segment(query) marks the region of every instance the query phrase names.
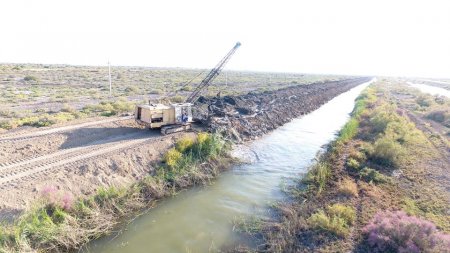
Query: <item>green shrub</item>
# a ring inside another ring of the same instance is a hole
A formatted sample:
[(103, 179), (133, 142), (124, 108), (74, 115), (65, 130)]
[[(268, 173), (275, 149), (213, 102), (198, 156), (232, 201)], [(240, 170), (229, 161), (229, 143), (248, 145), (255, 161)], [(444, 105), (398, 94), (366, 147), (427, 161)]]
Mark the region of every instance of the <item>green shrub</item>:
[(226, 149), (226, 144), (220, 136), (215, 134), (199, 133), (196, 140), (192, 142), (187, 139), (185, 140), (181, 139), (175, 146), (175, 148), (170, 149), (164, 156), (165, 166), (160, 167), (157, 172), (159, 177), (169, 181), (175, 180), (177, 176), (187, 172), (195, 170), (196, 164), (206, 161), (211, 158), (214, 158), (221, 154)]
[[(135, 93), (139, 91), (139, 88), (135, 86), (129, 86), (125, 88), (124, 91), (128, 93)], [(119, 76), (118, 79), (120, 79)]]
[(349, 140), (356, 136), (358, 129), (359, 124), (357, 119), (353, 118), (347, 122), (341, 130), (339, 136), (339, 140), (344, 141), (344, 142)]
[(402, 155), (405, 153), (403, 147), (396, 141), (392, 139), (393, 138), (388, 136), (384, 136), (375, 141), (373, 146), (373, 150), (370, 155), (371, 159), (378, 163), (382, 165), (386, 165), (397, 166), (400, 161)]
[(32, 76), (28, 75), (24, 77), (24, 80), (27, 81), (31, 81), (38, 82), (38, 78), (34, 76)]
[(56, 235), (57, 237), (59, 227), (53, 220), (47, 211), (47, 209), (42, 207), (33, 210), (26, 215), (22, 217), (18, 222), (19, 231), (23, 231), (21, 236), (25, 236), (27, 238), (33, 243), (45, 244), (53, 240)]
[(193, 87), (191, 86), (186, 86), (182, 88), (181, 87), (181, 91), (192, 91), (193, 89)]
[(160, 89), (153, 89), (152, 91), (151, 89), (149, 93), (152, 94), (163, 94), (163, 91)]
[(63, 104), (62, 109), (61, 107), (61, 112), (65, 112), (72, 113), (76, 112), (75, 108), (72, 107), (68, 104)]
[(177, 103), (181, 103), (185, 101), (185, 98), (182, 96), (178, 95), (170, 98), (171, 102)]
[(121, 191), (114, 187), (107, 187), (109, 188), (100, 187), (97, 191), (96, 195), (93, 197), (96, 202), (101, 205), (111, 200), (118, 198), (122, 193)]
[(304, 181), (308, 184), (310, 185), (314, 185), (317, 189), (317, 194), (320, 194), (324, 189), (328, 180), (331, 175), (331, 170), (329, 166), (326, 162), (318, 162), (310, 169), (305, 177)]
[(2, 252), (3, 245), (4, 247), (10, 240), (10, 235), (3, 226), (0, 225), (0, 252)]
[(416, 100), (417, 104), (418, 104), (422, 107), (428, 107), (432, 105), (433, 104), (433, 100), (428, 96), (420, 96), (416, 98)]
[(372, 129), (374, 133), (383, 133), (390, 122), (399, 121), (400, 116), (399, 115), (395, 113), (395, 106), (387, 104), (385, 104), (378, 106), (372, 113), (372, 117), (370, 118), (370, 122)]
[(176, 168), (182, 158), (183, 155), (177, 149), (173, 148), (171, 149), (169, 149), (164, 156), (164, 160), (167, 165), (171, 168)]
[(427, 118), (432, 120), (436, 122), (442, 123), (450, 120), (450, 115), (449, 111), (445, 110), (438, 110), (430, 112), (426, 116)]
[(194, 139), (193, 139), (189, 137), (185, 137), (177, 141), (176, 145), (175, 145), (177, 150), (182, 153), (183, 153), (187, 150), (191, 149), (195, 142)]
[(348, 158), (347, 164), (346, 162), (347, 167), (351, 169), (356, 171), (360, 169), (360, 164), (356, 159), (352, 158), (351, 158), (349, 160)]
[(6, 120), (2, 120), (1, 122), (0, 120), (0, 128), (8, 130), (13, 128), (13, 127), (10, 121)]
[(354, 208), (346, 206), (339, 204), (335, 204), (326, 208), (327, 211), (320, 210), (309, 217), (307, 221), (310, 226), (315, 229), (328, 232), (340, 237), (344, 237), (348, 235), (350, 231), (350, 227), (356, 219), (356, 214)]
[(351, 150), (349, 156), (349, 158), (356, 160), (358, 163), (362, 163), (366, 161), (367, 158), (364, 152), (364, 151), (363, 147), (361, 150)]
[(327, 207), (327, 213), (331, 216), (335, 216), (343, 218), (345, 220), (346, 224), (350, 225), (353, 224), (356, 218), (356, 213), (353, 207), (347, 206), (338, 203)]
[(372, 182), (377, 184), (379, 183), (383, 183), (388, 182), (388, 178), (384, 175), (375, 170), (371, 168), (365, 167), (359, 173), (361, 178), (368, 182)]

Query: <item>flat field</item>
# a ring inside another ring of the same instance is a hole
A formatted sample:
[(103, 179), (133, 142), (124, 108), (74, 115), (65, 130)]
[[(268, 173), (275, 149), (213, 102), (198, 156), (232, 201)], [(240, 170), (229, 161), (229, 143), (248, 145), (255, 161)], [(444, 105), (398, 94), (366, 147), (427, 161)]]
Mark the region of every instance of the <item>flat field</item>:
[[(23, 126), (29, 126), (42, 127), (87, 117), (121, 115), (132, 113), (136, 103), (146, 103), (150, 100), (155, 101), (165, 97), (170, 97), (170, 101), (177, 102), (183, 101), (186, 95), (205, 77), (209, 70), (199, 69), (128, 67), (111, 66), (112, 88), (112, 93), (109, 92), (109, 82), (108, 67), (26, 64), (1, 64), (0, 69), (0, 129), (11, 129)], [(224, 71), (203, 94), (208, 95), (215, 95), (220, 91), (221, 95), (234, 95), (246, 93), (253, 91), (262, 92), (300, 84), (308, 84), (314, 82), (336, 80), (344, 78), (343, 76), (314, 75), (279, 73), (246, 72)]]

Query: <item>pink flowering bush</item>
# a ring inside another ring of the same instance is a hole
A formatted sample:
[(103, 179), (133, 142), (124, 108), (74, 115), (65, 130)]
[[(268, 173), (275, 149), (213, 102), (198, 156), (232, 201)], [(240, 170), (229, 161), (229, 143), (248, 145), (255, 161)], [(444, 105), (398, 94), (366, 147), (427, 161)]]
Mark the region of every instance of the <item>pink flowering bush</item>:
[(50, 205), (61, 208), (67, 211), (71, 209), (74, 201), (73, 197), (70, 193), (64, 192), (59, 191), (56, 187), (52, 186), (45, 186), (41, 191), (41, 193), (44, 198)]
[(405, 212), (401, 211), (392, 212), (388, 211), (377, 213), (372, 220), (363, 230), (367, 237), (367, 244), (372, 247), (375, 252), (397, 252), (401, 253), (438, 252), (450, 252), (450, 235), (439, 232), (434, 224), (430, 222), (414, 216), (408, 216)]

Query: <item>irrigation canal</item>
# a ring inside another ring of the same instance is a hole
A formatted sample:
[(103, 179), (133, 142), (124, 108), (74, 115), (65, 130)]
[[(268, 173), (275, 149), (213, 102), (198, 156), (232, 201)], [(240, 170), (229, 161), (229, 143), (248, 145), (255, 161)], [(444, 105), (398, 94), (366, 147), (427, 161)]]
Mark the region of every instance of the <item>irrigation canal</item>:
[(292, 178), (297, 178), (306, 172), (308, 167), (312, 164), (317, 153), (327, 144), (335, 138), (338, 131), (347, 121), (354, 105), (354, 101), (363, 89), (368, 86), (369, 82), (360, 85), (336, 97), (313, 112), (300, 118), (296, 119), (265, 136), (245, 146), (237, 146), (233, 153), (248, 162), (237, 166), (222, 174), (212, 185), (195, 188), (182, 192), (174, 197), (160, 202), (158, 206), (133, 221), (118, 235), (113, 235), (92, 242), (84, 251), (96, 253), (104, 252), (114, 253), (181, 252), (207, 252), (232, 245), (239, 240), (232, 230), (234, 219), (251, 215), (267, 215), (267, 206), (283, 199), (281, 187)]

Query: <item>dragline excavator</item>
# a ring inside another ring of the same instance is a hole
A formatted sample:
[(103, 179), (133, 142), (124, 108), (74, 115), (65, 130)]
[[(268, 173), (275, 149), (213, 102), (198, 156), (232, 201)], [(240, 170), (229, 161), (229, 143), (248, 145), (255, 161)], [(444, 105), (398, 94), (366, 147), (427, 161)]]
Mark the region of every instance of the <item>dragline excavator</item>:
[(192, 107), (199, 97), (202, 91), (211, 85), (212, 81), (218, 76), (228, 61), (239, 47), (241, 45), (238, 41), (233, 48), (228, 53), (208, 74), (192, 91), (184, 103), (170, 103), (166, 104), (160, 103), (155, 104), (151, 103), (147, 105), (137, 105), (135, 111), (135, 119), (138, 124), (152, 129), (156, 128), (160, 128), (163, 135), (187, 130), (191, 128), (191, 123), (193, 122), (192, 111)]

